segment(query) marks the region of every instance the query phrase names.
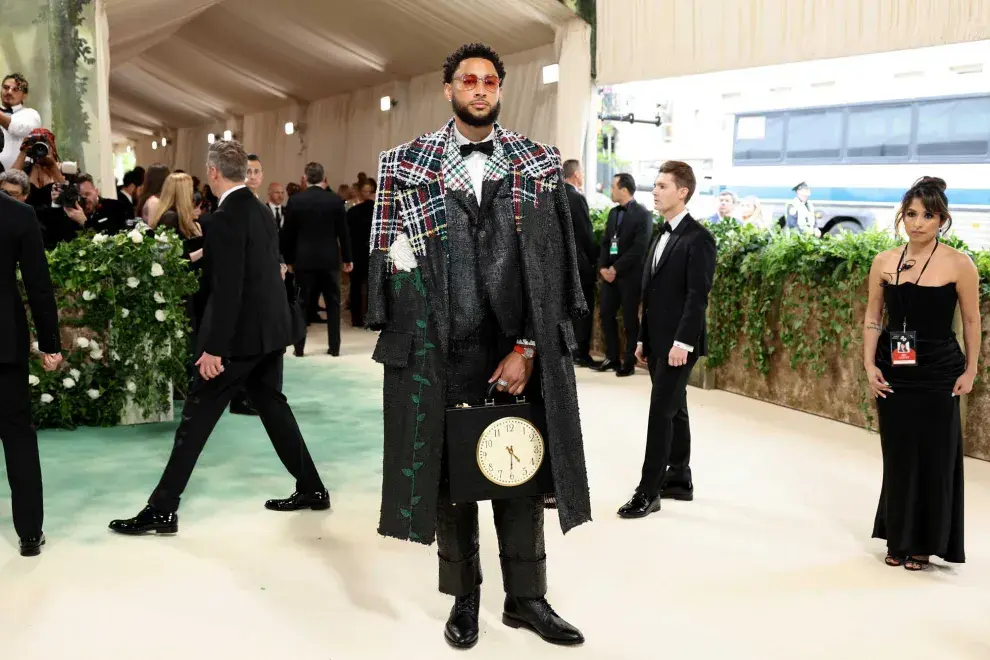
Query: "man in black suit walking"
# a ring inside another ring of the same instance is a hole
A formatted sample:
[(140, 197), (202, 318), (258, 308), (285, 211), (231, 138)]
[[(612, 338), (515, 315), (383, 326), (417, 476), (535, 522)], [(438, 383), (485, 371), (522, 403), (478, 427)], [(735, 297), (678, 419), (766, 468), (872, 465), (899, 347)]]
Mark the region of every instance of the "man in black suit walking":
[(16, 273), (20, 270), (34, 322), (39, 348), (44, 355), (44, 369), (53, 371), (61, 361), (58, 315), (39, 223), (32, 208), (0, 192), (0, 322), (0, 439), (3, 445), (11, 494), (11, 508), (15, 528), (20, 540), (20, 553), (24, 556), (38, 556), (45, 541), (43, 533), (43, 488), (37, 436), (32, 422), (29, 365), (29, 328), (22, 299), (18, 289)]
[(111, 521), (110, 530), (126, 534), (177, 532), (179, 501), (207, 439), (235, 393), (243, 387), (256, 408), (280, 459), (296, 480), (296, 490), (289, 498), (265, 502), (266, 509), (282, 511), (305, 509), (323, 510), (330, 507), (328, 494), (316, 470), (292, 412), (279, 387), (282, 362), (286, 346), (297, 340), (280, 272), (278, 232), (270, 213), (244, 184), (248, 157), (237, 141), (217, 141), (210, 147), (206, 170), (212, 190), (221, 194), (219, 207), (212, 220), (204, 250), (211, 260), (212, 286), (198, 335), (199, 375), (184, 404), (183, 417), (176, 433), (174, 447), (164, 472), (145, 509), (132, 519)]
[(632, 499), (618, 510), (619, 516), (638, 519), (660, 509), (662, 497), (684, 500), (693, 500), (693, 485), (690, 468), (690, 432), (686, 393), (687, 381), (698, 358), (707, 354), (706, 310), (716, 268), (717, 251), (713, 236), (707, 229), (692, 218), (685, 208), (696, 188), (696, 179), (691, 167), (684, 162), (668, 161), (661, 167), (654, 189), (655, 208), (666, 219), (650, 251), (643, 274), (643, 302), (642, 321), (636, 355), (640, 363), (647, 362), (653, 380), (646, 449), (641, 480)]
[[(322, 293), (326, 309), (328, 332), (328, 354), (338, 357), (340, 350), (340, 271), (342, 257), (344, 273), (353, 271), (352, 248), (346, 218), (345, 203), (337, 194), (326, 187), (324, 168), (320, 163), (309, 163), (304, 170), (309, 187), (290, 198), (286, 207), (284, 241), (284, 259), (294, 272), (303, 302), (310, 304)], [(303, 356), (306, 340), (304, 335), (295, 345), (295, 355)], [(312, 319), (316, 310), (308, 310)]]
[(564, 162), (562, 167), (571, 216), (573, 222), (579, 274), (583, 293), (589, 309), (588, 315), (573, 322), (578, 349), (574, 357), (575, 366), (595, 367), (599, 366), (590, 355), (597, 274), (596, 266), (599, 254), (599, 248), (595, 240), (593, 227), (586, 198), (580, 191), (583, 187), (583, 172), (579, 161), (572, 159)]
[[(597, 369), (602, 372), (613, 370), (619, 377), (630, 376), (635, 372), (635, 349), (639, 328), (639, 304), (641, 293), (643, 267), (653, 227), (652, 214), (633, 198), (636, 188), (633, 176), (624, 173), (614, 176), (612, 188), (612, 199), (619, 205), (611, 210), (601, 244), (599, 263), (601, 276), (604, 281), (601, 292), (600, 313), (606, 347), (606, 359)], [(619, 363), (619, 337), (617, 316), (621, 306), (626, 340), (623, 358)]]

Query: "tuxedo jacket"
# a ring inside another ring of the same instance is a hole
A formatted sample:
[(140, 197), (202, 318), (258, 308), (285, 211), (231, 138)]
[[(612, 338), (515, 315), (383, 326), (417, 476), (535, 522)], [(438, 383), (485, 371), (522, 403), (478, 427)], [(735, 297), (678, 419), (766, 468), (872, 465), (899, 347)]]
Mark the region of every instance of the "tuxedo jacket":
[(290, 198), (285, 208), (285, 217), (283, 237), (283, 250), (286, 263), (294, 266), (295, 270), (338, 270), (342, 256), (344, 263), (352, 263), (351, 246), (344, 202), (336, 193), (318, 186), (311, 186)]
[(570, 184), (566, 184), (566, 192), (574, 228), (574, 234), (577, 250), (578, 267), (583, 284), (594, 283), (597, 272), (596, 266), (600, 251), (594, 236), (594, 229), (590, 217), (589, 207), (585, 196)]
[(0, 364), (18, 364), (28, 362), (30, 338), (25, 308), (17, 283), (17, 271), (20, 270), (34, 322), (40, 351), (49, 354), (58, 353), (61, 349), (58, 324), (58, 314), (40, 227), (33, 208), (0, 193)]
[(669, 352), (675, 341), (691, 346), (698, 357), (707, 355), (706, 310), (716, 268), (717, 250), (713, 235), (688, 213), (671, 234), (655, 269), (655, 256), (662, 234), (658, 235), (649, 249), (642, 279), (642, 316), (639, 341), (643, 343), (645, 356), (654, 355), (661, 358)]
[[(600, 248), (599, 267), (604, 268), (614, 267), (619, 278), (626, 279), (630, 274), (636, 279), (640, 276), (653, 228), (653, 217), (649, 210), (634, 200), (630, 200), (627, 205), (621, 225), (618, 225), (618, 205), (610, 211)], [(617, 235), (618, 241), (618, 255), (610, 255), (612, 239)]]
[(230, 194), (213, 215), (206, 232), (204, 254), (209, 256), (209, 263), (203, 267), (210, 277), (209, 294), (198, 338), (198, 351), (224, 357), (244, 357), (257, 356), (284, 349), (295, 340), (284, 284), (281, 278), (278, 232), (269, 209), (246, 187)]

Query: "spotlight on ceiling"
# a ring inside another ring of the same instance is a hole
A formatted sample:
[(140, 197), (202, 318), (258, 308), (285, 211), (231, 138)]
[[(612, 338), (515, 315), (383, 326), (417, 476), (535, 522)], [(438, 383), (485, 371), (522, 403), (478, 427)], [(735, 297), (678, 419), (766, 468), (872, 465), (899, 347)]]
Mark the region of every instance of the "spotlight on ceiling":
[(212, 144), (216, 141), (216, 137), (214, 133), (209, 133), (207, 138), (208, 144)]
[(554, 64), (544, 66), (542, 71), (543, 81), (544, 84), (550, 84), (558, 82), (559, 78), (559, 64)]
[(386, 112), (397, 105), (397, 101), (389, 96), (381, 97), (380, 104), (381, 111)]
[(167, 146), (167, 138), (163, 137), (161, 141), (162, 148), (163, 147)]
[(293, 135), (295, 131), (295, 127), (293, 123), (294, 122), (287, 122), (285, 125), (285, 134), (288, 135)]
[(152, 148), (153, 150), (157, 150), (158, 148), (158, 143), (157, 141), (153, 141), (152, 144)]
[(127, 144), (129, 145), (126, 145), (126, 153), (131, 153), (132, 149), (131, 145)]
[(231, 130), (225, 130), (223, 137), (224, 140), (229, 141), (233, 139), (233, 134)]

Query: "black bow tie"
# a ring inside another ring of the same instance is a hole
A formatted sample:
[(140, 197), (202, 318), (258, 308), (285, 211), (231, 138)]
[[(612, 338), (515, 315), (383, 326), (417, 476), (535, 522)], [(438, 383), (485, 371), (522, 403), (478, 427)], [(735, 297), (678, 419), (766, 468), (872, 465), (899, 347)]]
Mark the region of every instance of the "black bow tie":
[(492, 155), (494, 151), (494, 142), (490, 140), (485, 142), (464, 144), (459, 147), (462, 158), (466, 158), (471, 154), (475, 152), (483, 153), (488, 156)]
[(13, 110), (11, 107), (3, 106), (1, 108), (0, 106), (0, 111), (4, 112), (6, 114), (11, 115), (13, 114)]
[(659, 235), (661, 236), (665, 233), (673, 231), (669, 222), (664, 221), (660, 226)]

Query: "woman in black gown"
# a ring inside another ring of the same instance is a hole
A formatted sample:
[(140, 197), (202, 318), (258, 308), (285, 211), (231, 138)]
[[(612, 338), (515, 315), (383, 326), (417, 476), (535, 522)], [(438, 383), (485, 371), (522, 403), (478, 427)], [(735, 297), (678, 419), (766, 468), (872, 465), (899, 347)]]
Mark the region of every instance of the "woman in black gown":
[[(887, 540), (886, 564), (916, 571), (928, 568), (931, 554), (953, 563), (965, 562), (963, 539), (963, 444), (959, 396), (970, 393), (976, 375), (981, 333), (978, 293), (978, 272), (970, 257), (941, 243), (938, 237), (952, 225), (943, 180), (925, 176), (905, 194), (895, 222), (910, 237), (907, 244), (876, 256), (869, 277), (869, 296), (864, 333), (864, 362), (871, 390), (876, 398), (883, 459), (883, 479), (872, 537)], [(957, 301), (961, 309), (964, 326), (965, 355), (960, 348), (952, 327)]]

